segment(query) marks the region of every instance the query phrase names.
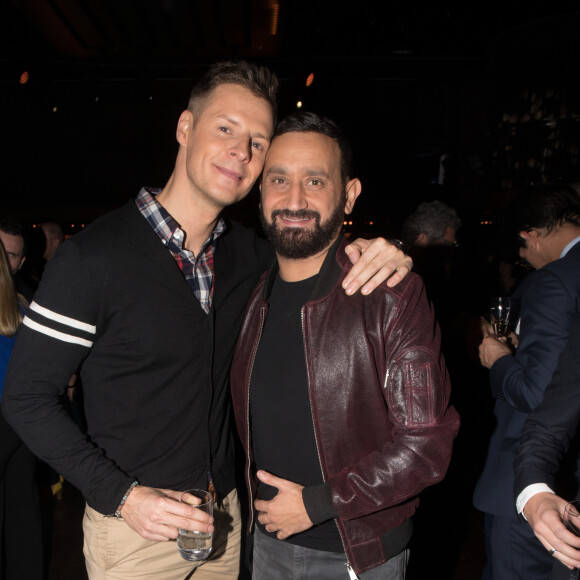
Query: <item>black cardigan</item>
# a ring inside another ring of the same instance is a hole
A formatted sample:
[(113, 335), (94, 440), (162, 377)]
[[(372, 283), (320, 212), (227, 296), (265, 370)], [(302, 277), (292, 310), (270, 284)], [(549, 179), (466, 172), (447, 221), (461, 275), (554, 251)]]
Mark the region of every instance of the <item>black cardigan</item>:
[[(268, 244), (249, 229), (231, 223), (218, 240), (215, 256), (214, 304), (208, 315), (202, 310), (174, 260), (133, 202), (107, 215), (65, 243), (48, 266), (27, 317), (19, 333), (7, 375), (2, 404), (5, 415), (32, 451), (80, 489), (89, 505), (103, 514), (112, 514), (133, 479), (144, 485), (172, 489), (204, 487), (210, 470), (219, 493), (226, 495), (235, 485), (229, 390), (229, 371), (233, 351), (249, 293), (274, 256)], [(89, 436), (82, 434), (59, 401), (69, 378), (80, 366)]]

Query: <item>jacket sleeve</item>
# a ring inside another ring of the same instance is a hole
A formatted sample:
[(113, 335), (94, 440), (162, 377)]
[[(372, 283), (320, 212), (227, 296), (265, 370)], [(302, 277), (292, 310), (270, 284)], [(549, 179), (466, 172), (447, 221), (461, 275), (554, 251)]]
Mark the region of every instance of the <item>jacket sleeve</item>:
[(569, 333), (571, 321), (576, 311), (575, 303), (566, 286), (559, 277), (549, 270), (538, 270), (523, 295), (521, 306), (520, 339), (515, 356), (504, 356), (497, 360), (490, 370), (490, 382), (492, 393), (495, 397), (504, 400), (515, 409), (527, 414), (542, 401), (545, 389), (549, 382), (556, 367), (559, 356), (566, 342)]
[(113, 513), (133, 479), (122, 471), (95, 446), (70, 417), (62, 402), (62, 397), (69, 379), (78, 369), (102, 331), (103, 319), (101, 312), (106, 276), (104, 269), (99, 267), (99, 256), (84, 256), (75, 243), (71, 241), (65, 243), (47, 266), (40, 286), (18, 333), (8, 370), (2, 400), (2, 409), (6, 418), (33, 453), (51, 466), (81, 491), (89, 504), (103, 514)]
[(515, 461), (515, 498), (529, 485), (536, 483), (544, 483), (554, 489), (555, 477), (559, 470), (561, 460), (568, 447), (570, 440), (574, 437), (580, 418), (580, 366), (577, 361), (580, 351), (580, 313), (574, 317), (569, 339), (562, 353), (552, 380), (546, 389), (543, 401), (529, 416), (524, 426)]
[(386, 321), (383, 327), (382, 347), (386, 372), (382, 375), (383, 392), (392, 429), (392, 438), (382, 448), (370, 453), (328, 480), (333, 499), (333, 504), (342, 519), (354, 519), (403, 502), (415, 496), (423, 489), (443, 479), (450, 461), (453, 441), (459, 427), (459, 418), (454, 408), (449, 406), (450, 384), (440, 347), (439, 330), (420, 278), (415, 278), (407, 287), (396, 306), (396, 314), (385, 316)]

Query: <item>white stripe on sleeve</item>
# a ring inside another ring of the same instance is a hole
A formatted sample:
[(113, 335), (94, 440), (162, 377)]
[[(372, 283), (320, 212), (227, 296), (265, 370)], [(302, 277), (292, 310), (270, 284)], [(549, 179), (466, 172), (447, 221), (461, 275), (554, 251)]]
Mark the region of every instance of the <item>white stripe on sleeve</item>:
[(85, 323), (57, 313), (41, 306), (35, 302), (31, 302), (29, 309), (34, 311), (46, 318), (71, 327), (84, 331), (91, 334), (96, 334), (96, 326)]
[(94, 342), (78, 337), (60, 332), (38, 323), (30, 319), (26, 316), (23, 321), (23, 324), (36, 331), (65, 342), (76, 344), (90, 348), (91, 348)]

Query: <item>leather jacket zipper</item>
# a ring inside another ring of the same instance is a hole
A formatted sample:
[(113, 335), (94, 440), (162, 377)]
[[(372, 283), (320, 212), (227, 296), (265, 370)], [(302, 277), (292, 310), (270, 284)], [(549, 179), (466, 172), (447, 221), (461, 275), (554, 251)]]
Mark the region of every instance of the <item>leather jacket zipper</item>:
[[(312, 408), (312, 400), (310, 388), (310, 382), (308, 379), (308, 372), (307, 377), (309, 397), (309, 402), (311, 410), (311, 413), (315, 443), (323, 480), (324, 484), (326, 482), (319, 449), (319, 444), (316, 429), (314, 422), (314, 416)], [(358, 577), (351, 566), (347, 555), (346, 548), (343, 536), (339, 526), (337, 524), (337, 528), (345, 554), (346, 560), (345, 565), (351, 580), (358, 580)], [(302, 333), (306, 364), (308, 370), (307, 346), (304, 325), (304, 305), (301, 309), (301, 317)]]
[(388, 381), (390, 372), (393, 367), (395, 363), (395, 361), (391, 361), (391, 363), (390, 363), (385, 376), (385, 380), (383, 385), (383, 389), (386, 391)]

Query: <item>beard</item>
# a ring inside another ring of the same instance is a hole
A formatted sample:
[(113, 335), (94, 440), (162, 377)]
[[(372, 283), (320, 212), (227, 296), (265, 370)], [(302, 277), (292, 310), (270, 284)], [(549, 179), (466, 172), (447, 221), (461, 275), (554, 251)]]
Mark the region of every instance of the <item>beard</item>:
[[(321, 215), (316, 211), (305, 209), (295, 211), (287, 210), (274, 210), (271, 215), (271, 222), (267, 221), (261, 206), (260, 208), (260, 218), (264, 232), (273, 245), (277, 254), (286, 259), (297, 260), (305, 259), (320, 253), (329, 246), (339, 232), (344, 220), (344, 203), (340, 202), (326, 221), (321, 224)], [(294, 219), (315, 219), (314, 229), (306, 229), (298, 227), (291, 227), (279, 228), (276, 224), (276, 216)]]

